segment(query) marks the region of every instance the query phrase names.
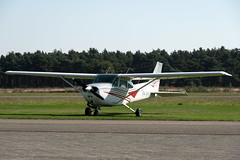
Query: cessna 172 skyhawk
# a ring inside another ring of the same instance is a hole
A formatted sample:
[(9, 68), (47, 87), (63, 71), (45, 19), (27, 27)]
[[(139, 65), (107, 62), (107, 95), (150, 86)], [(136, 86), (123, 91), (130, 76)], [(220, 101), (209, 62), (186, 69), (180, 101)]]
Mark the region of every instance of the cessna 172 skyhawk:
[[(111, 106), (122, 105), (128, 108), (136, 114), (136, 116), (142, 116), (142, 111), (140, 107), (135, 111), (130, 107), (127, 104), (159, 95), (164, 97), (165, 96), (179, 96), (186, 95), (186, 92), (159, 92), (160, 79), (171, 79), (186, 78), (199, 77), (220, 76), (222, 75), (231, 76), (231, 75), (223, 71), (194, 72), (178, 72), (162, 73), (162, 63), (158, 62), (157, 63), (153, 72), (154, 73), (140, 73), (118, 74), (99, 74), (77, 73), (70, 73), (48, 72), (41, 72), (19, 71), (7, 71), (6, 74), (11, 75), (20, 75), (35, 76), (56, 77), (60, 78), (70, 85), (76, 90), (82, 94), (87, 102), (87, 106), (88, 106), (85, 110), (85, 115), (90, 115), (93, 111), (95, 116), (98, 116), (100, 107), (105, 106)], [(82, 86), (82, 90), (80, 90), (66, 79), (71, 78), (73, 79)], [(85, 85), (77, 79), (94, 79), (93, 83)], [(135, 84), (132, 83), (132, 80), (144, 80), (148, 82), (146, 82)]]

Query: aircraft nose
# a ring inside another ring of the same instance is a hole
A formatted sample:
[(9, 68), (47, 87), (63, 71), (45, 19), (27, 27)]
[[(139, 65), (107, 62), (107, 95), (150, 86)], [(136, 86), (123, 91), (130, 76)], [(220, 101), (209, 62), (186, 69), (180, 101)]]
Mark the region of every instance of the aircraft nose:
[(87, 86), (85, 89), (85, 90), (90, 92), (92, 89), (92, 87), (91, 86)]
[(90, 92), (100, 99), (103, 100), (105, 99), (99, 94), (97, 92), (99, 89), (97, 87), (93, 86), (88, 86), (84, 89), (89, 92)]

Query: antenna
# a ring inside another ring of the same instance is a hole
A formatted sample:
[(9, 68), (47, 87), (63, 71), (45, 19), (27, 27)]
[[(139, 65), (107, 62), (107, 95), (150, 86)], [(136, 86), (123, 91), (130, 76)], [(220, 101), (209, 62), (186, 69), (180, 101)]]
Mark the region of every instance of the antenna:
[(130, 68), (131, 67), (129, 67), (126, 73), (127, 74), (129, 72)]
[(108, 71), (107, 69), (106, 73), (107, 75), (110, 69), (110, 67), (108, 67)]

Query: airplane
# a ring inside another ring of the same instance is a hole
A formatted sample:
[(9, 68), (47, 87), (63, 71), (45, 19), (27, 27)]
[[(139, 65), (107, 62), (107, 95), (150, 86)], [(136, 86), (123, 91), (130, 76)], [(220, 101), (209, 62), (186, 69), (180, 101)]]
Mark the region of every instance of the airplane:
[[(142, 116), (142, 109), (137, 107), (136, 111), (127, 105), (127, 104), (141, 100), (157, 96), (158, 95), (163, 97), (172, 96), (184, 96), (188, 94), (184, 91), (180, 92), (171, 92), (159, 91), (160, 81), (162, 79), (171, 79), (188, 78), (199, 77), (222, 76), (233, 76), (227, 72), (221, 71), (215, 71), (193, 72), (174, 72), (162, 73), (162, 69), (163, 63), (157, 62), (155, 67), (152, 73), (137, 73), (115, 74), (102, 74), (80, 73), (72, 73), (50, 72), (43, 72), (21, 71), (8, 71), (4, 74), (11, 75), (41, 76), (48, 77), (55, 77), (60, 78), (72, 87), (77, 91), (81, 93), (87, 102), (87, 106), (85, 110), (85, 115), (90, 116), (94, 111), (94, 116), (99, 116), (99, 110), (104, 106), (109, 106), (109, 107), (122, 105), (134, 112), (138, 117)], [(81, 82), (79, 79), (94, 79), (92, 83), (87, 85)], [(73, 84), (69, 82), (69, 78), (73, 79), (77, 83), (83, 88), (81, 90)], [(133, 84), (132, 80), (143, 80), (144, 82)]]

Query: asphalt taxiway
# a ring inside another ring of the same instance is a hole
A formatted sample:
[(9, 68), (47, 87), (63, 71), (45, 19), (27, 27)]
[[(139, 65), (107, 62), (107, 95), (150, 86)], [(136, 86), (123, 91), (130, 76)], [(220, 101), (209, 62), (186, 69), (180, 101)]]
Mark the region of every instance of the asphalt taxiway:
[(107, 120), (18, 120), (0, 119), (0, 159), (90, 159), (180, 159), (209, 159), (236, 160), (240, 159), (240, 122), (191, 121), (129, 121)]

